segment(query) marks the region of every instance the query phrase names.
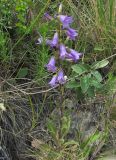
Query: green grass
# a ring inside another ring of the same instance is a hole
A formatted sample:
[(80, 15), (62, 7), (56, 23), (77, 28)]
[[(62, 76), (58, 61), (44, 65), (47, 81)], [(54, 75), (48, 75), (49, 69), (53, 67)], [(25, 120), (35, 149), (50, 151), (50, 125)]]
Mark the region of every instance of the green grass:
[[(69, 5), (74, 15), (77, 22), (76, 24), (79, 29), (79, 38), (77, 46), (83, 50), (85, 54), (89, 54), (89, 57), (97, 59), (102, 59), (107, 57), (115, 53), (115, 49), (116, 37), (115, 35), (116, 31), (115, 24), (116, 26), (116, 18), (115, 1), (113, 0), (109, 0), (105, 1), (101, 0), (85, 0), (87, 1), (82, 0), (77, 3), (75, 1), (75, 5), (72, 1), (68, 0), (70, 1), (66, 1)], [(83, 48), (81, 47), (82, 45), (83, 47)]]

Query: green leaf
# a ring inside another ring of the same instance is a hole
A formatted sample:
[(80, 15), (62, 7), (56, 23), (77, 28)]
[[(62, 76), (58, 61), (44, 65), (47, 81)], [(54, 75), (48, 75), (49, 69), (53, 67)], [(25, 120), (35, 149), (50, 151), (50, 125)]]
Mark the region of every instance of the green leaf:
[(72, 145), (78, 145), (78, 142), (73, 140), (69, 140), (69, 141), (64, 143), (65, 148), (66, 147)]
[(92, 64), (91, 68), (93, 69), (97, 69), (105, 67), (109, 62), (108, 60), (101, 60), (103, 61), (98, 61)]
[[(96, 142), (97, 140), (101, 138), (101, 133), (97, 132), (93, 133), (95, 134), (90, 135), (90, 136), (82, 145), (84, 157), (88, 157), (89, 153), (90, 154), (92, 150), (92, 144)], [(85, 159), (86, 159), (87, 158), (85, 158)]]
[(77, 64), (72, 66), (73, 71), (79, 74), (80, 75), (86, 72), (90, 69), (89, 65), (83, 64)]
[(50, 133), (52, 135), (53, 139), (56, 135), (57, 130), (55, 125), (53, 121), (49, 119), (47, 123), (47, 128)]
[(79, 84), (74, 80), (72, 81), (71, 81), (66, 84), (66, 88), (73, 89), (74, 87), (74, 89), (79, 87), (81, 85)]
[(95, 88), (92, 86), (90, 86), (87, 91), (88, 96), (90, 97), (94, 97), (95, 95)]
[(87, 75), (81, 78), (80, 82), (82, 91), (84, 93), (88, 90), (90, 83), (90, 74)]
[(96, 88), (101, 88), (102, 86), (102, 84), (96, 80), (95, 79), (91, 79), (90, 85), (95, 87)]
[(27, 76), (28, 72), (28, 68), (26, 67), (22, 68), (21, 68), (18, 73), (17, 76), (17, 78), (23, 78)]
[(102, 136), (101, 133), (100, 133), (97, 131), (91, 135), (90, 136), (87, 140), (86, 142), (86, 146), (91, 144), (95, 142)]
[(102, 77), (100, 73), (97, 71), (93, 71), (92, 73), (94, 77), (95, 77), (98, 82), (101, 82), (102, 81)]
[(77, 96), (78, 100), (82, 100), (81, 101), (83, 100), (85, 95), (84, 95), (82, 91), (81, 86), (77, 88), (76, 91)]
[(68, 133), (70, 129), (71, 121), (70, 116), (64, 116), (62, 119), (62, 127), (61, 128), (62, 138), (66, 136)]
[(100, 46), (97, 47), (96, 48), (95, 46), (94, 51), (104, 51), (106, 49)]
[(48, 30), (48, 24), (47, 23), (45, 24), (44, 22), (44, 26), (43, 24), (41, 28), (40, 29), (41, 34), (42, 33), (46, 33)]

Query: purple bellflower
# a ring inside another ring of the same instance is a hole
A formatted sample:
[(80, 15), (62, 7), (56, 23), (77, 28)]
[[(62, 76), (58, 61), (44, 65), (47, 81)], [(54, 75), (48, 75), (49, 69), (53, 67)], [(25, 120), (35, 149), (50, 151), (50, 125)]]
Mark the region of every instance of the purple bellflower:
[[(60, 58), (61, 60), (65, 60), (65, 59), (69, 61), (77, 63), (76, 62), (81, 58), (79, 57), (83, 54), (77, 52), (76, 50), (71, 49), (67, 48), (63, 42), (60, 43), (59, 38), (58, 32), (56, 30), (56, 32), (53, 37), (53, 38), (49, 40), (50, 39), (45, 40), (46, 44), (50, 46), (52, 49), (55, 48), (55, 51), (59, 52), (59, 56), (57, 57), (57, 55), (53, 56), (51, 58), (46, 66), (47, 70), (50, 72), (55, 73), (49, 82), (49, 85), (52, 87), (56, 87), (60, 84), (62, 85), (66, 83), (67, 79), (67, 77), (64, 73), (60, 66)], [(44, 16), (46, 19), (47, 20), (52, 20), (53, 18), (58, 20), (62, 26), (63, 27), (59, 30), (64, 30), (67, 37), (67, 39), (74, 40), (75, 40), (78, 35), (77, 31), (69, 26), (73, 23), (73, 18), (72, 16), (62, 15), (62, 4), (60, 4), (59, 7), (58, 14), (57, 14), (53, 17), (52, 17), (47, 13), (44, 14)], [(41, 44), (43, 42), (43, 38), (39, 38), (38, 40), (38, 44)], [(58, 63), (57, 61), (58, 67), (56, 67), (56, 61), (55, 56), (58, 58)], [(62, 35), (60, 35), (61, 41), (63, 41)]]
[(55, 65), (55, 58), (53, 57), (52, 56), (49, 62), (46, 66), (48, 71), (50, 72), (54, 72), (52, 73), (56, 72), (57, 67)]
[(66, 81), (64, 74), (62, 70), (61, 69), (58, 73), (57, 80), (60, 84), (64, 84)]
[(73, 18), (71, 16), (59, 15), (59, 18), (63, 26), (63, 28), (69, 28), (69, 25), (73, 22)]
[(64, 60), (66, 56), (67, 52), (65, 46), (62, 44), (60, 44), (60, 59)]
[(55, 87), (57, 84), (57, 75), (54, 75), (49, 83), (49, 84), (51, 87)]
[(74, 58), (69, 52), (66, 56), (66, 60), (70, 61), (74, 61)]
[(83, 54), (76, 52), (78, 51), (76, 51), (72, 49), (70, 49), (70, 53), (66, 55), (66, 58), (67, 60), (76, 62), (81, 58), (79, 57)]
[(45, 15), (43, 16), (47, 19), (45, 20), (52, 20), (53, 19), (52, 16), (50, 16), (47, 12), (43, 14)]
[(71, 40), (75, 40), (75, 37), (78, 36), (78, 33), (76, 32), (77, 31), (71, 28), (68, 28), (66, 32), (66, 34)]
[(51, 46), (52, 47), (57, 47), (59, 38), (58, 39), (58, 35), (57, 31), (54, 35), (53, 39), (51, 40), (47, 40), (47, 44)]

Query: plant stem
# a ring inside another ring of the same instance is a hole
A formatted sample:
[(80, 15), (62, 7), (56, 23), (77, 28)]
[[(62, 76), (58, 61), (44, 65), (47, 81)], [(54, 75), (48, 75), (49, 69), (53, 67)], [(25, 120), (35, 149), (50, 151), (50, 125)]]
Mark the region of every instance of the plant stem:
[(64, 114), (64, 105), (65, 107), (64, 102), (64, 86), (60, 86), (60, 94), (61, 92), (60, 96), (61, 94), (60, 99), (61, 101), (59, 109), (60, 109), (60, 120), (59, 127), (60, 129), (59, 134), (59, 138), (63, 137), (62, 136), (62, 121)]

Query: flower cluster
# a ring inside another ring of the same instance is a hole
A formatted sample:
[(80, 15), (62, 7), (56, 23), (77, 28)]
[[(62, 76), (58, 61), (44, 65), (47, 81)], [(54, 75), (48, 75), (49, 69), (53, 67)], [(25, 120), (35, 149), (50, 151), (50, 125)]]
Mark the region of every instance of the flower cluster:
[[(82, 54), (78, 52), (65, 46), (63, 43), (60, 43), (60, 38), (58, 32), (56, 32), (53, 37), (54, 38), (50, 40), (46, 40), (47, 45), (48, 45), (52, 48), (56, 48), (58, 54), (57, 57), (60, 59), (58, 60), (65, 60), (73, 62), (77, 62), (79, 59), (81, 55)], [(60, 67), (56, 67), (56, 56), (53, 56), (52, 56), (50, 60), (49, 59), (49, 63), (46, 66), (47, 70), (50, 72), (54, 73), (53, 77), (49, 83), (51, 87), (53, 87), (59, 84), (64, 84), (66, 81), (66, 76), (65, 76), (62, 68)], [(66, 36), (71, 40), (75, 40), (78, 35), (78, 34), (75, 29), (74, 29), (69, 26), (72, 24), (73, 20), (74, 19), (70, 16), (64, 15), (59, 14), (57, 17), (57, 20), (60, 21), (60, 25), (62, 26), (62, 31), (65, 32)], [(47, 16), (50, 20), (49, 16), (50, 17), (47, 13)]]

